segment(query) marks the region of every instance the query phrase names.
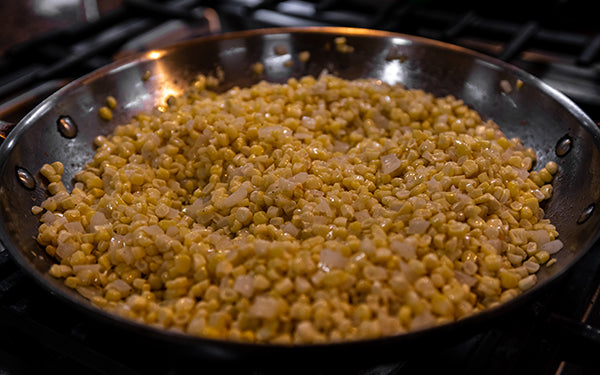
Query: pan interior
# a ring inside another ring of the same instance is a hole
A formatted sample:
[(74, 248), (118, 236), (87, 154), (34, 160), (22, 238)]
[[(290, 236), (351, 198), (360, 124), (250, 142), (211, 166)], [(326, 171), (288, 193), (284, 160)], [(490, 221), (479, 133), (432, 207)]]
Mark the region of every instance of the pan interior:
[[(370, 77), (430, 92), (437, 96), (454, 95), (486, 117), (494, 120), (508, 136), (521, 138), (526, 146), (535, 148), (538, 156), (537, 168), (552, 160), (559, 164), (559, 173), (555, 179), (553, 196), (544, 208), (559, 232), (565, 247), (556, 257), (557, 263), (551, 267), (541, 267), (537, 289), (572, 265), (596, 241), (599, 217), (594, 210), (598, 207), (600, 176), (599, 132), (594, 123), (566, 98), (528, 74), (507, 65), (456, 47), (417, 38), (364, 30), (340, 29), (262, 30), (197, 40), (114, 64), (80, 79), (46, 100), (22, 121), (0, 148), (1, 168), (0, 173), (0, 231), (2, 243), (26, 269), (54, 292), (76, 302), (89, 303), (46, 273), (53, 261), (35, 241), (39, 221), (31, 212), (32, 206), (40, 204), (47, 196), (45, 182), (38, 172), (43, 164), (61, 160), (65, 166), (64, 183), (70, 190), (72, 177), (93, 155), (92, 142), (96, 136), (109, 134), (116, 124), (123, 123), (139, 112), (164, 103), (168, 96), (181, 93), (198, 73), (210, 74), (221, 68), (225, 75), (221, 90), (237, 86), (249, 86), (263, 79), (274, 82), (285, 82), (288, 78), (319, 74), (324, 70), (347, 79)], [(113, 121), (105, 122), (97, 114), (109, 94), (119, 101)], [(67, 117), (77, 129), (74, 136), (60, 131), (60, 119)], [(340, 52), (335, 47), (335, 38), (344, 35), (353, 52)], [(24, 171), (31, 174), (34, 184), (27, 186), (19, 176)], [(265, 67), (262, 74), (254, 74), (252, 65), (259, 62)], [(299, 61), (298, 56), (303, 50), (311, 53), (308, 61)], [(286, 54), (276, 53), (279, 46), (284, 46)], [(502, 90), (507, 82), (513, 90)]]

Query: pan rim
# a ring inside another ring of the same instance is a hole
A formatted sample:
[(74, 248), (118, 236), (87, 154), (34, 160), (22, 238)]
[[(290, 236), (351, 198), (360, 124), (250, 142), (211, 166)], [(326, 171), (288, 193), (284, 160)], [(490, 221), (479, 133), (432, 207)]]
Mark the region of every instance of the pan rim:
[[(76, 79), (47, 98), (21, 120), (0, 146), (0, 174), (4, 173), (7, 157), (17, 141), (37, 116), (51, 106), (66, 93), (119, 69), (123, 69), (130, 64), (152, 59), (152, 52), (158, 52), (162, 55), (186, 46), (222, 40), (228, 40), (276, 34), (303, 33), (327, 34), (341, 36), (357, 36), (381, 38), (397, 38), (440, 48), (449, 49), (470, 55), (497, 68), (507, 71), (522, 79), (528, 84), (532, 84), (554, 100), (572, 114), (600, 145), (600, 130), (581, 108), (565, 95), (531, 74), (513, 65), (495, 58), (466, 48), (435, 40), (411, 35), (371, 29), (340, 27), (286, 27), (276, 28), (247, 30), (201, 37), (152, 51), (144, 52), (123, 58)], [(65, 293), (46, 280), (48, 276), (40, 273), (26, 260), (22, 253), (10, 239), (4, 220), (0, 220), (0, 243), (25, 272), (52, 294), (106, 321), (115, 322), (160, 339), (175, 340), (179, 343), (194, 344), (209, 344), (244, 350), (250, 348), (254, 350), (296, 350), (302, 348), (309, 350), (335, 347), (341, 349), (356, 346), (398, 344), (412, 341), (416, 338), (434, 335), (441, 331), (448, 331), (450, 325), (466, 326), (474, 324), (477, 320), (493, 318), (515, 308), (526, 301), (527, 297), (536, 295), (561, 278), (587, 253), (600, 236), (600, 232), (596, 232), (587, 248), (581, 250), (569, 264), (549, 279), (511, 301), (484, 310), (464, 319), (415, 331), (372, 339), (310, 344), (295, 344), (249, 343), (230, 340), (198, 337), (187, 334), (169, 331), (127, 319), (99, 308), (89, 303), (82, 304), (83, 297)]]

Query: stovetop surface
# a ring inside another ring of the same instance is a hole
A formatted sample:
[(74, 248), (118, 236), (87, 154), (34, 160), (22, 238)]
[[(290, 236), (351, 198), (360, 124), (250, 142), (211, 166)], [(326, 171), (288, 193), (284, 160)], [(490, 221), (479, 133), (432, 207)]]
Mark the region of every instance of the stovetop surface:
[[(473, 1), (451, 2), (433, 1), (355, 0), (301, 1), (297, 0), (161, 1), (126, 0), (112, 2), (107, 8), (95, 7), (100, 12), (81, 25), (82, 12), (75, 16), (77, 23), (65, 23), (49, 33), (45, 23), (35, 34), (3, 48), (0, 54), (0, 120), (16, 121), (41, 99), (71, 80), (126, 54), (165, 43), (165, 39), (175, 41), (209, 33), (261, 27), (322, 25), (367, 27), (428, 37), (457, 44), (495, 56), (525, 69), (567, 94), (596, 121), (600, 120), (600, 32), (588, 4), (582, 1), (537, 1), (525, 7), (520, 2), (508, 0), (491, 5)], [(600, 331), (592, 327), (600, 327), (600, 304), (596, 300), (600, 284), (600, 245), (596, 245), (564, 278), (531, 301), (502, 318), (484, 324), (478, 332), (455, 345), (431, 352), (401, 355), (390, 363), (374, 364), (360, 368), (314, 367), (310, 373), (327, 374), (337, 373), (371, 375), (418, 374), (438, 372), (468, 374), (600, 374)], [(99, 323), (84, 312), (50, 295), (20, 270), (4, 250), (0, 255), (0, 374), (65, 373), (110, 374), (184, 374), (191, 369), (211, 373), (230, 371), (241, 374), (294, 373), (294, 364), (268, 369), (230, 363), (208, 363), (141, 341), (136, 336), (123, 337), (118, 330)], [(184, 7), (191, 16), (184, 15), (180, 7)], [(4, 1), (0, 10), (7, 9)]]

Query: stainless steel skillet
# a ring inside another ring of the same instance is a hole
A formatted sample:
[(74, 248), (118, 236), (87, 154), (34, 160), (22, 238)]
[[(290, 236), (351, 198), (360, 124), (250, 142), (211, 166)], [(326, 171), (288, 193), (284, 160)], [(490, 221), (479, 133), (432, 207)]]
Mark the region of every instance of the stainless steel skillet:
[[(566, 97), (529, 74), (497, 60), (454, 46), (420, 38), (371, 30), (342, 28), (309, 28), (257, 30), (207, 37), (122, 60), (79, 79), (48, 98), (21, 121), (0, 146), (0, 240), (21, 266), (51, 293), (72, 303), (102, 323), (115, 326), (125, 334), (131, 334), (186, 351), (191, 355), (206, 358), (250, 360), (272, 359), (333, 358), (351, 361), (363, 356), (391, 356), (434, 345), (485, 327), (488, 321), (503, 315), (558, 279), (597, 241), (600, 218), (596, 211), (600, 196), (600, 132), (595, 124)], [(539, 285), (511, 302), (455, 323), (392, 337), (373, 340), (331, 344), (294, 346), (254, 345), (191, 337), (147, 327), (111, 315), (94, 307), (86, 300), (46, 273), (53, 261), (35, 241), (39, 222), (30, 209), (46, 197), (44, 181), (38, 173), (42, 164), (60, 160), (65, 166), (64, 182), (69, 187), (73, 175), (93, 156), (92, 141), (99, 134), (108, 135), (115, 126), (141, 111), (164, 103), (167, 97), (181, 92), (197, 74), (215, 72), (218, 66), (226, 73), (222, 90), (235, 86), (248, 86), (262, 79), (277, 82), (309, 74), (318, 75), (323, 69), (345, 78), (375, 77), (390, 83), (401, 83), (409, 88), (419, 88), (439, 96), (451, 94), (461, 99), (485, 116), (494, 120), (508, 136), (520, 138), (538, 153), (538, 166), (554, 159), (560, 168), (554, 183), (554, 195), (545, 207), (547, 215), (558, 228), (566, 248), (556, 255), (557, 264), (539, 271)], [(108, 95), (114, 96), (119, 104), (112, 121), (104, 122), (97, 114)], [(343, 35), (354, 52), (346, 53), (336, 50), (334, 39)], [(261, 61), (265, 68), (263, 74), (254, 74), (251, 65)], [(305, 63), (297, 57), (301, 51), (310, 51), (310, 58)]]

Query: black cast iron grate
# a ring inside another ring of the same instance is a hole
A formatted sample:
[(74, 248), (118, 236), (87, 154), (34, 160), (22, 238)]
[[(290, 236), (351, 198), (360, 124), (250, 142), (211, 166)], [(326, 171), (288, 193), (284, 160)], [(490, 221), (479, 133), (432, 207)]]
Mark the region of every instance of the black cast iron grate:
[(593, 117), (598, 118), (600, 103), (600, 32), (590, 11), (589, 5), (582, 1), (530, 1), (526, 6), (514, 0), (498, 2), (415, 0), (334, 0), (319, 1), (301, 0), (231, 0), (204, 2), (216, 9), (223, 19), (224, 28), (233, 30), (266, 27), (301, 26), (336, 26), (363, 27), (410, 34), (448, 42), (479, 51), (516, 65), (541, 78), (573, 99)]
[(143, 47), (145, 38), (161, 38), (169, 27), (168, 23), (177, 20), (184, 24), (190, 37), (204, 35), (210, 31), (208, 21), (198, 0), (177, 0), (159, 1), (125, 0), (123, 6), (107, 13), (93, 22), (76, 24), (65, 28), (52, 30), (11, 48), (0, 58), (0, 119), (7, 121), (17, 121), (42, 99), (72, 80), (110, 63), (121, 53), (139, 52), (135, 49), (123, 51), (127, 44), (137, 40), (137, 45)]

